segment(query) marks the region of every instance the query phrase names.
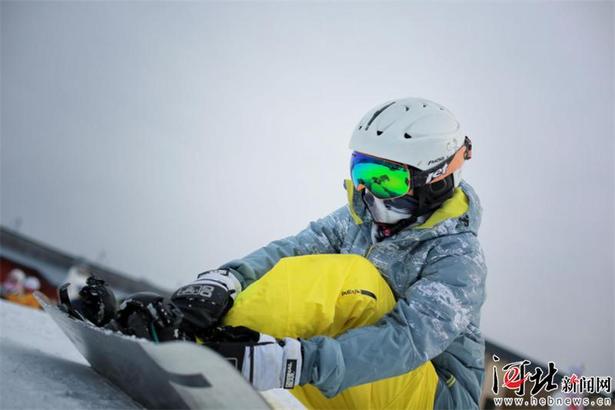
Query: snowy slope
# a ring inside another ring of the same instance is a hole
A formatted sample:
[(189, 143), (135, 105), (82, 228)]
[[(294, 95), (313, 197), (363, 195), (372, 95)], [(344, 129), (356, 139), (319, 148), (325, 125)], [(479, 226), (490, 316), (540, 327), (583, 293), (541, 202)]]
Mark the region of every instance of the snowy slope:
[(5, 409), (60, 409), (110, 409), (141, 408), (135, 402), (92, 370), (87, 363), (55, 324), (43, 312), (19, 306), (0, 300), (0, 408)]
[[(142, 408), (124, 393), (93, 371), (77, 350), (50, 318), (40, 311), (19, 306), (0, 300), (0, 406), (1, 410), (16, 409), (113, 409)], [(288, 392), (281, 390), (265, 392), (265, 398), (276, 408), (291, 408), (298, 409), (303, 407)]]

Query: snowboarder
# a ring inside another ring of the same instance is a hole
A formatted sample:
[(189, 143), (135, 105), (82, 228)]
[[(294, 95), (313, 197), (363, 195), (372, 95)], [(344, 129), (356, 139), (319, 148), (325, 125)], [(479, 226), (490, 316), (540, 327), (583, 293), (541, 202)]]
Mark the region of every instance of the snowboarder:
[[(420, 98), (406, 98), (385, 103), (369, 111), (355, 128), (351, 141), (350, 179), (344, 182), (349, 204), (312, 223), (297, 235), (273, 242), (240, 259), (199, 275), (195, 281), (178, 289), (169, 302), (138, 294), (121, 304), (112, 322), (118, 330), (156, 340), (188, 338), (207, 345), (237, 362), (239, 371), (258, 389), (287, 388), (308, 408), (478, 408), (484, 369), (484, 341), (479, 329), (480, 310), (485, 298), (486, 267), (477, 236), (481, 214), (480, 201), (470, 185), (460, 179), (463, 162), (471, 158), (472, 147), (452, 113), (440, 104)], [(86, 286), (82, 292), (96, 306), (102, 286)]]
[(10, 271), (5, 280), (2, 284), (1, 292), (1, 296), (8, 299), (12, 295), (19, 295), (23, 294), (24, 290), (24, 283), (27, 276), (23, 270), (15, 268)]
[(9, 295), (7, 299), (15, 303), (30, 307), (36, 309), (40, 309), (40, 307), (33, 295), (33, 292), (37, 291), (41, 288), (40, 280), (35, 276), (27, 276), (23, 284), (24, 291), (20, 294)]

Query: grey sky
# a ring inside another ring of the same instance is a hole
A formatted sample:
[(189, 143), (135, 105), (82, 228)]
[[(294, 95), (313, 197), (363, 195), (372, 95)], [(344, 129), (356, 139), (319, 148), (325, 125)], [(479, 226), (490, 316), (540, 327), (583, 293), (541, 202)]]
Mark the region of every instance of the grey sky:
[(420, 96), (438, 101), (454, 111), (474, 142), (474, 157), (463, 174), (481, 196), (485, 210), (481, 236), (489, 267), (488, 300), (483, 309), (483, 331), (497, 342), (541, 360), (555, 360), (561, 367), (584, 364), (588, 374), (615, 374), (614, 151), (614, 4), (610, 2), (430, 3), (377, 3), (2, 2), (1, 222), (12, 228), (19, 217), (25, 234), (170, 288), (190, 280), (195, 273), (245, 254), (271, 240), (294, 233), (345, 202), (342, 180), (347, 176), (349, 133), (367, 109), (383, 101), (402, 96)]

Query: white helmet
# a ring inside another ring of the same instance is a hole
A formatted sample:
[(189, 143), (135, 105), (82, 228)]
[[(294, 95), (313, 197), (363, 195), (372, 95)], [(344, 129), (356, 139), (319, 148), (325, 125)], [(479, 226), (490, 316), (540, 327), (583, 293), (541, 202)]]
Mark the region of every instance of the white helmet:
[(23, 283), (26, 278), (26, 275), (24, 271), (18, 268), (15, 268), (10, 271), (8, 276), (9, 280), (10, 280), (16, 283)]
[[(431, 178), (427, 177), (426, 184), (442, 180), (452, 174), (453, 187), (458, 186), (461, 180), (461, 168), (463, 161), (471, 156), (471, 141), (461, 132), (459, 122), (447, 108), (430, 100), (419, 98), (405, 98), (384, 103), (369, 111), (362, 119), (354, 130), (349, 146), (353, 151), (409, 165), (421, 171), (433, 170)], [(466, 148), (457, 159), (451, 158), (465, 146)]]
[(34, 276), (28, 276), (25, 280), (24, 285), (25, 289), (29, 290), (27, 291), (32, 291), (39, 290), (41, 286), (40, 282), (38, 278)]

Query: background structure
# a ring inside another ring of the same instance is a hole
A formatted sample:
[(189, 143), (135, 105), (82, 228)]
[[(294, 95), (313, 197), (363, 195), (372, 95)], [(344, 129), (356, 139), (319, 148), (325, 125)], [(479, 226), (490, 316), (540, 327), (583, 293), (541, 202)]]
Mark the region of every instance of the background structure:
[(485, 210), (481, 237), (490, 270), (482, 326), (486, 337), (542, 361), (555, 360), (561, 367), (584, 365), (586, 374), (615, 375), (615, 248), (614, 89), (615, 7), (613, 2), (426, 3), (272, 3), (1, 2), (1, 225), (169, 289), (191, 279), (195, 273), (249, 252), (271, 240), (291, 234), (345, 203), (341, 180), (347, 176), (350, 132), (366, 110), (383, 101), (404, 96), (422, 96), (442, 103), (455, 112), (474, 142), (474, 156), (464, 175), (480, 194)]

